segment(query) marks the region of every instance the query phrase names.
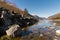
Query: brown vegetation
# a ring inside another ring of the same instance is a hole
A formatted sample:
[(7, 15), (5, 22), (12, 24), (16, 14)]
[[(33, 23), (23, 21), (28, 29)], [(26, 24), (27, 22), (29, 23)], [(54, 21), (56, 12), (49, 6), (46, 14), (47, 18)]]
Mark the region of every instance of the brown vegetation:
[(24, 11), (23, 11), (20, 9), (12, 5), (7, 4), (9, 3), (4, 2), (0, 2), (0, 7), (3, 7), (12, 11), (14, 11), (20, 14), (25, 14)]
[(56, 20), (60, 19), (60, 13), (58, 13), (54, 15), (48, 17), (49, 20)]

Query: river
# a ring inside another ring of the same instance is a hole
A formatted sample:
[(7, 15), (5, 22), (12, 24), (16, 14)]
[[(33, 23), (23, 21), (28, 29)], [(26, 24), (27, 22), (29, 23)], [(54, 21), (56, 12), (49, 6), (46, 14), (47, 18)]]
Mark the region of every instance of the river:
[(31, 33), (35, 33), (35, 36), (37, 34), (41, 34), (49, 36), (46, 38), (52, 37), (53, 39), (54, 40), (60, 40), (60, 35), (59, 37), (57, 36), (56, 35), (56, 30), (60, 30), (60, 27), (55, 25), (55, 23), (50, 22), (52, 21), (46, 20), (39, 20), (39, 22), (34, 25), (27, 28), (27, 31), (23, 32), (22, 35), (26, 35)]

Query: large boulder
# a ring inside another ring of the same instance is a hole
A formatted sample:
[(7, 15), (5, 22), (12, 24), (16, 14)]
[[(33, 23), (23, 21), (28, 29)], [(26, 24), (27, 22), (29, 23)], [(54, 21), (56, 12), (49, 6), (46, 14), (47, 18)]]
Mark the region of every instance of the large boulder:
[(11, 26), (8, 27), (10, 27), (7, 31), (6, 29), (6, 34), (9, 36), (14, 37), (19, 36), (21, 32), (21, 29), (19, 25), (15, 24)]
[(56, 30), (56, 36), (60, 36), (60, 30)]

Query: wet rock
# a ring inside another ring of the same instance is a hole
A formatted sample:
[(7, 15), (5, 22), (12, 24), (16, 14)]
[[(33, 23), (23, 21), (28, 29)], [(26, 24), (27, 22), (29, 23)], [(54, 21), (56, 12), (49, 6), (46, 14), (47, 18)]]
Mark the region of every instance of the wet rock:
[(20, 35), (21, 31), (21, 29), (19, 25), (15, 24), (11, 26), (10, 27), (7, 31), (6, 29), (6, 33), (8, 36), (15, 37), (19, 35)]
[(56, 27), (50, 27), (47, 29), (52, 30), (56, 29), (54, 28)]

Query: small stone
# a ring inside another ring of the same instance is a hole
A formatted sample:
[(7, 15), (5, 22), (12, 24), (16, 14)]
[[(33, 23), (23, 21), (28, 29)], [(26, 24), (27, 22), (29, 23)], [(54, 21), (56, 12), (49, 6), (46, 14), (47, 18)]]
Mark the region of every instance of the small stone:
[(22, 28), (23, 31), (25, 28)]
[(53, 39), (56, 40), (58, 39)]
[(57, 38), (57, 36), (54, 37)]
[(5, 12), (6, 11), (2, 11), (3, 15)]
[(56, 28), (54, 27), (49, 27), (50, 30), (54, 30)]
[(28, 25), (30, 22), (27, 22)]
[(40, 37), (44, 36), (42, 35), (44, 34), (40, 34)]

